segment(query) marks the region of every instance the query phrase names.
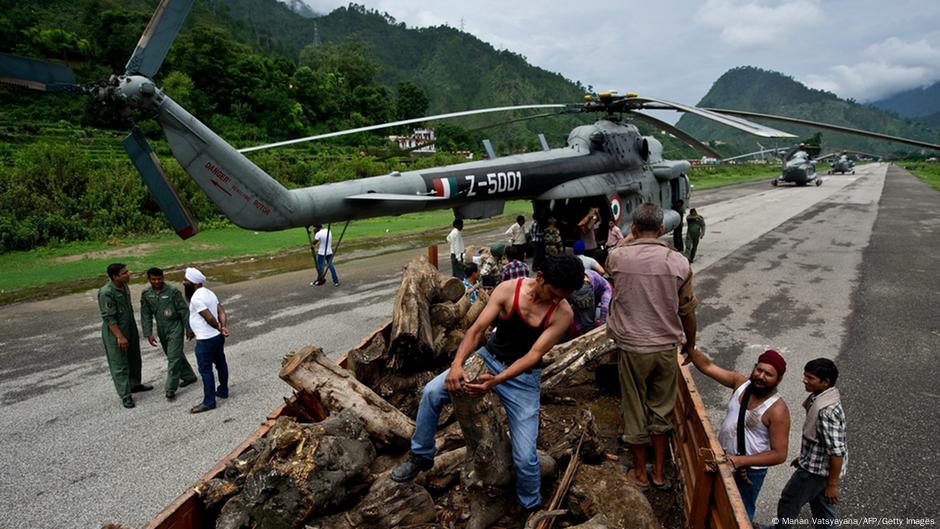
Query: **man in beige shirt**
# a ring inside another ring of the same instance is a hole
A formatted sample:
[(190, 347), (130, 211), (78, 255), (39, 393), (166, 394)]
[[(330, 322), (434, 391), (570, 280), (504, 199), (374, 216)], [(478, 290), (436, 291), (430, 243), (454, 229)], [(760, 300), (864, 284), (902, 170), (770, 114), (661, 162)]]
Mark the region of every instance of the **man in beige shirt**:
[[(631, 228), (632, 242), (623, 242), (610, 252), (606, 265), (614, 290), (607, 324), (608, 336), (617, 344), (624, 427), (624, 440), (629, 444), (634, 466), (627, 477), (643, 490), (649, 487), (650, 481), (661, 491), (672, 487), (665, 477), (664, 468), (669, 432), (674, 428), (670, 417), (676, 402), (678, 373), (677, 350), (681, 343), (684, 355), (694, 350), (696, 329), (695, 309), (698, 302), (692, 290), (692, 269), (686, 258), (658, 238), (664, 233), (662, 208), (654, 203), (644, 203), (635, 211)], [(652, 441), (654, 459), (651, 477), (646, 472), (646, 447)]]

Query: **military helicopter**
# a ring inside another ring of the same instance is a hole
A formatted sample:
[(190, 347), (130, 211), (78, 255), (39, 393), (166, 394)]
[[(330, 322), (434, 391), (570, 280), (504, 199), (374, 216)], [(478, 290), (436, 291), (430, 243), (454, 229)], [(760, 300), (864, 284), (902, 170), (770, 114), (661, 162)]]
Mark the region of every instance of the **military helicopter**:
[[(157, 87), (151, 79), (157, 73), (194, 0), (161, 0), (122, 74), (86, 88), (76, 84), (73, 72), (64, 65), (0, 54), (0, 81), (32, 89), (92, 96), (104, 104), (115, 106), (130, 118), (134, 114), (155, 118), (161, 125), (175, 159), (215, 205), (236, 225), (250, 230), (271, 231), (407, 213), (433, 209), (452, 208), (457, 218), (479, 219), (501, 214), (505, 200), (527, 199), (565, 223), (566, 218), (573, 224), (589, 207), (599, 207), (606, 227), (610, 217), (624, 227), (633, 209), (647, 200), (661, 204), (665, 212), (664, 227), (669, 232), (681, 222), (681, 215), (671, 207), (680, 200), (689, 205), (689, 161), (663, 159), (661, 143), (654, 137), (642, 136), (630, 118), (656, 125), (710, 156), (721, 158), (719, 153), (679, 129), (639, 110), (670, 110), (689, 112), (762, 137), (790, 137), (794, 135), (736, 117), (733, 111), (715, 111), (630, 94), (622, 97), (612, 92), (586, 97), (584, 103), (511, 106), (464, 111), (353, 129), (239, 150), (227, 143)], [(531, 108), (554, 108), (561, 112), (602, 113), (598, 122), (573, 128), (564, 147), (468, 163), (382, 175), (312, 187), (289, 190), (244, 156), (245, 152), (323, 138), (452, 117)], [(123, 146), (176, 233), (185, 240), (197, 233), (196, 223), (170, 183), (140, 128), (134, 124)], [(940, 150), (940, 146), (895, 137), (896, 140)], [(759, 115), (786, 121), (793, 118)]]
[(828, 174), (839, 173), (844, 174), (848, 172), (855, 175), (855, 162), (848, 157), (846, 153), (842, 153), (837, 160), (832, 163), (828, 172)]
[(815, 183), (816, 187), (822, 184), (823, 180), (816, 172), (816, 164), (821, 158), (813, 158), (808, 151), (809, 147), (802, 143), (784, 152), (781, 157), (783, 161), (781, 175), (773, 179), (770, 183), (775, 187), (783, 183), (792, 183), (798, 186), (805, 186), (810, 183)]

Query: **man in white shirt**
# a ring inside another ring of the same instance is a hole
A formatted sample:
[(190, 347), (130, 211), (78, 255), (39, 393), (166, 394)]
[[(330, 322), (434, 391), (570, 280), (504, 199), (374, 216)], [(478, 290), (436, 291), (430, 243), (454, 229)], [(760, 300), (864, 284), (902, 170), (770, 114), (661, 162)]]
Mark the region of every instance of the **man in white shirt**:
[[(189, 303), (189, 325), (196, 339), (195, 354), (199, 372), (203, 381), (204, 397), (202, 402), (190, 409), (191, 413), (200, 413), (216, 408), (216, 397), (227, 398), (229, 394), (228, 377), (228, 369), (224, 351), (224, 342), (229, 333), (226, 326), (227, 316), (216, 295), (204, 285), (207, 279), (197, 268), (186, 268), (183, 284), (185, 295)], [(213, 370), (213, 364), (218, 374), (219, 384), (216, 388)]]
[(446, 238), (450, 246), (450, 255), (453, 277), (460, 279), (464, 279), (465, 275), (464, 270), (464, 257), (465, 247), (461, 232), (464, 225), (462, 219), (455, 219), (452, 224), (453, 228)]
[(325, 276), (326, 272), (325, 265), (329, 268), (334, 286), (339, 286), (340, 282), (333, 264), (332, 234), (330, 229), (323, 230), (321, 223), (314, 225), (314, 242), (317, 246), (316, 264), (318, 273), (317, 279), (310, 285), (319, 286), (325, 284), (326, 280)]
[(511, 225), (504, 234), (508, 235), (508, 243), (517, 248), (519, 259), (524, 261), (526, 253), (525, 249), (526, 241), (526, 230), (524, 229), (525, 217), (520, 215), (516, 217), (516, 222)]

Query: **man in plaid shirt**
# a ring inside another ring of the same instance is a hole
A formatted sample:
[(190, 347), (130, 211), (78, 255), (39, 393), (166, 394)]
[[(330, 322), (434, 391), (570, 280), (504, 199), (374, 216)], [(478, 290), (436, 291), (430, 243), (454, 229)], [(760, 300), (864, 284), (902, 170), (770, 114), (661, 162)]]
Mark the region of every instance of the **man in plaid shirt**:
[(515, 246), (508, 246), (506, 249), (506, 256), (509, 262), (500, 269), (500, 281), (507, 281), (512, 279), (529, 277), (529, 269), (525, 262), (521, 261), (520, 250)]
[(796, 523), (803, 505), (810, 504), (815, 527), (828, 527), (837, 515), (836, 506), (839, 500), (839, 483), (845, 472), (845, 461), (847, 456), (845, 416), (838, 389), (834, 387), (838, 376), (838, 369), (830, 359), (820, 358), (808, 362), (804, 368), (803, 381), (805, 389), (811, 393), (802, 406), (808, 411), (804, 424), (800, 456), (791, 463), (796, 469), (781, 494), (777, 510), (777, 528), (787, 528)]

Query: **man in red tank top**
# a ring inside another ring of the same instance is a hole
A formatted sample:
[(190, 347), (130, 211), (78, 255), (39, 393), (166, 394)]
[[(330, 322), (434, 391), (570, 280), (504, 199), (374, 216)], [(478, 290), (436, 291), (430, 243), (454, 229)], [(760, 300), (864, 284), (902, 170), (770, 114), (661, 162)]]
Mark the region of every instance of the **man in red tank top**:
[[(508, 416), (511, 436), (513, 465), (516, 471), (517, 498), (524, 509), (535, 509), (541, 505), (539, 468), (536, 447), (539, 423), (541, 358), (561, 337), (571, 323), (574, 313), (565, 299), (583, 283), (583, 266), (574, 256), (550, 256), (534, 278), (523, 278), (499, 284), (493, 292), (485, 308), (466, 334), (458, 349), (450, 369), (439, 375), (424, 388), (416, 419), (416, 427), (408, 460), (394, 469), (390, 477), (397, 481), (410, 481), (420, 472), (431, 468), (435, 451), (434, 438), (442, 406), (450, 402), (452, 395), (481, 396), (492, 390), (500, 397)], [(471, 381), (464, 371), (464, 363), (484, 336), (485, 331), (499, 317), (497, 330), (485, 345), (474, 352), (484, 360), (492, 375), (482, 375), (475, 381)]]

